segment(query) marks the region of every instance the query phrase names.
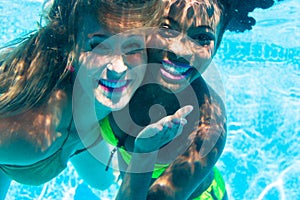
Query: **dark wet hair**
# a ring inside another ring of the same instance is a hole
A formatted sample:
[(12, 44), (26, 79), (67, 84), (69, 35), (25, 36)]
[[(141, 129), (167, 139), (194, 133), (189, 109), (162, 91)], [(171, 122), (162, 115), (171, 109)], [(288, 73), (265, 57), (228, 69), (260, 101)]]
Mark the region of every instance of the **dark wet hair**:
[[(275, 2), (274, 0), (220, 0), (221, 2), (224, 6), (227, 11), (226, 10), (227, 19), (226, 30), (238, 32), (242, 32), (246, 30), (251, 30), (254, 25), (255, 25), (256, 21), (253, 17), (248, 16), (249, 13), (253, 11), (257, 8), (265, 9), (269, 8), (273, 6)], [(279, 0), (277, 1), (281, 1), (283, 0)]]

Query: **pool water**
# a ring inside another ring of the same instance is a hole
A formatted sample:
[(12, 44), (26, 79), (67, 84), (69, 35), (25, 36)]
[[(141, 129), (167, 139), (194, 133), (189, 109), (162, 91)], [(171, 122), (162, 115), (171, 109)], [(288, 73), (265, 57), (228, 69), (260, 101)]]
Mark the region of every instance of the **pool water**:
[[(300, 1), (286, 0), (267, 10), (256, 9), (251, 15), (256, 18), (257, 23), (253, 30), (242, 33), (236, 33), (226, 32), (213, 64), (217, 67), (222, 78), (225, 90), (226, 107), (228, 116), (228, 137), (226, 146), (221, 158), (217, 164), (225, 180), (229, 198), (233, 200), (255, 200), (300, 199), (300, 147), (300, 61)], [(112, 199), (117, 188), (117, 184), (105, 191), (98, 191), (90, 188), (78, 177), (70, 163), (67, 169), (55, 179), (41, 186), (35, 187), (26, 186), (13, 182), (11, 186), (6, 199), (10, 200), (17, 199), (75, 199), (79, 200), (90, 199)], [(0, 36), (0, 47), (17, 36), (22, 35), (36, 28), (42, 3), (42, 0), (0, 0), (0, 19), (1, 23)]]

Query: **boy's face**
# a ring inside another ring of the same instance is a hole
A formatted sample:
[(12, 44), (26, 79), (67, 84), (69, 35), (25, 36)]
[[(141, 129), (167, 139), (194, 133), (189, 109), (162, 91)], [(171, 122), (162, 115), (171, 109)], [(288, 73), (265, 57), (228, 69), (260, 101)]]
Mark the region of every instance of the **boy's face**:
[(186, 88), (190, 83), (201, 75), (211, 62), (214, 55), (218, 37), (221, 12), (220, 8), (215, 4), (210, 1), (183, 0), (179, 1), (168, 0), (167, 4), (161, 25), (159, 30), (154, 33), (148, 38), (147, 45), (149, 47), (148, 54), (149, 63), (159, 63), (160, 68), (151, 68), (151, 64), (148, 68), (148, 73), (152, 73), (157, 80), (162, 86), (172, 90), (178, 92)]

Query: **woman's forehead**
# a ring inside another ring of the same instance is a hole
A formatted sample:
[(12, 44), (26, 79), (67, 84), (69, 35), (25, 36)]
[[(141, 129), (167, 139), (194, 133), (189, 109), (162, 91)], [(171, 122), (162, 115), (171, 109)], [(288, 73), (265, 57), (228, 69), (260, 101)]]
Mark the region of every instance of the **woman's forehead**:
[(181, 24), (188, 27), (192, 25), (196, 26), (205, 25), (215, 28), (219, 24), (222, 13), (221, 9), (215, 1), (209, 0), (164, 0), (165, 4), (164, 17), (171, 18)]
[(112, 30), (116, 29), (116, 31), (125, 30), (150, 26), (157, 26), (161, 18), (163, 6), (161, 5), (163, 4), (162, 0), (145, 0), (141, 1), (131, 0), (108, 0), (110, 1), (104, 0), (93, 0), (99, 2), (95, 6), (92, 3), (91, 6), (94, 6), (94, 13), (96, 12), (97, 17), (100, 22), (105, 24)]

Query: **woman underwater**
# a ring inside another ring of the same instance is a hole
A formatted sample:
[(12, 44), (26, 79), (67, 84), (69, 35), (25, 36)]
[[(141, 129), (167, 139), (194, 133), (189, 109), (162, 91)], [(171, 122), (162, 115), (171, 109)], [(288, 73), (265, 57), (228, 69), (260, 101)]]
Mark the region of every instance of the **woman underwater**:
[[(144, 77), (146, 60), (145, 39), (143, 34), (137, 31), (124, 33), (117, 36), (103, 45), (99, 45), (99, 40), (103, 40), (123, 31), (148, 25), (153, 25), (151, 20), (157, 23), (158, 12), (153, 12), (146, 18), (137, 16), (134, 23), (129, 22), (124, 16), (118, 26), (110, 27), (102, 22), (101, 11), (105, 6), (110, 6), (105, 1), (63, 0), (55, 0), (49, 13), (47, 26), (41, 28), (16, 47), (3, 51), (1, 55), (0, 81), (0, 175), (1, 181), (0, 197), (4, 198), (11, 179), (24, 184), (35, 185), (43, 184), (55, 177), (66, 168), (66, 164), (70, 160), (82, 178), (93, 187), (100, 189), (107, 188), (113, 180), (112, 170), (104, 170), (106, 166), (90, 154), (86, 149), (97, 151), (97, 156), (105, 160), (109, 159), (108, 150), (99, 133), (98, 122), (112, 111), (120, 109), (126, 105)], [(157, 124), (159, 130), (150, 128), (150, 132), (156, 131), (169, 136), (158, 140), (159, 147), (172, 139), (181, 130), (184, 123), (184, 117), (189, 113), (191, 108), (178, 110), (177, 116), (170, 116), (164, 121)], [(141, 10), (145, 6), (145, 2), (134, 6)], [(72, 87), (76, 88), (77, 99), (73, 98)], [(73, 116), (79, 116), (79, 120), (74, 123)], [(136, 140), (137, 144), (143, 145), (144, 141)], [(166, 121), (174, 127), (163, 125)], [(78, 129), (86, 135), (78, 135)], [(149, 134), (146, 129), (141, 134)], [(78, 78), (78, 82), (74, 82), (76, 75)], [(126, 5), (119, 5), (126, 10)]]

